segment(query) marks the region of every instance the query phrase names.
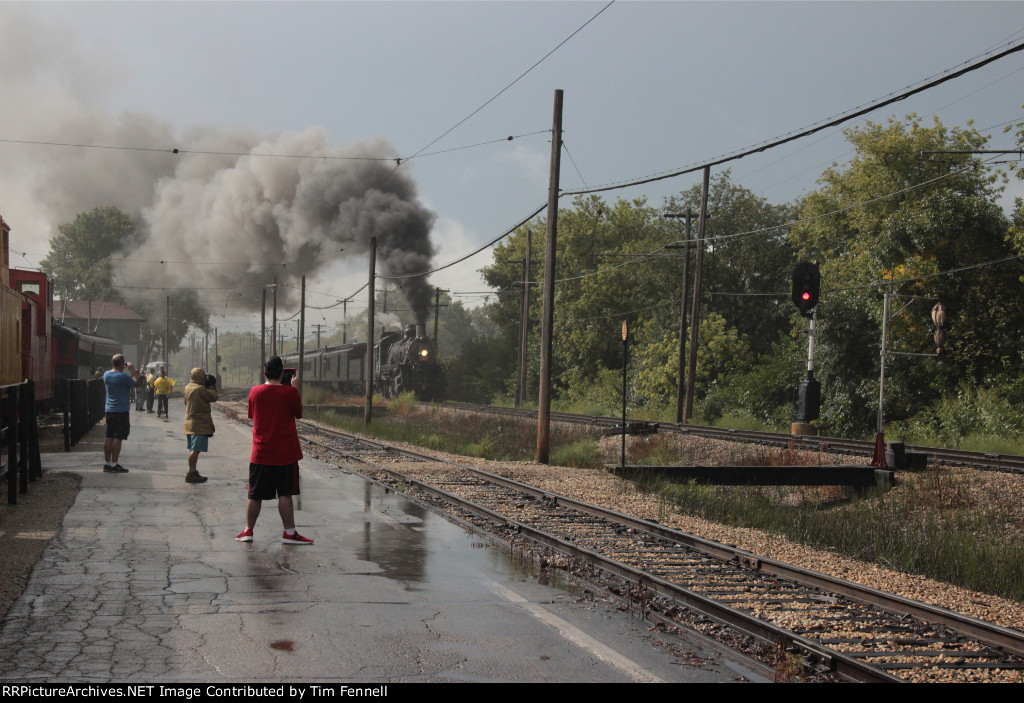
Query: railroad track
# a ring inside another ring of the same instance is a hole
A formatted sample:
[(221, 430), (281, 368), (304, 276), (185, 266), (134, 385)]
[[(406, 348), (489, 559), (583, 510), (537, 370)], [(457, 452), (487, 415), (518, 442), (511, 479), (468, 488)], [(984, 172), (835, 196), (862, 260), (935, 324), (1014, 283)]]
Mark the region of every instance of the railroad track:
[[(824, 452), (871, 457), (874, 451), (874, 441), (800, 435), (796, 436), (780, 433), (729, 429), (716, 427), (673, 423), (658, 423), (662, 431), (693, 435), (726, 441), (754, 443)], [(1024, 474), (1024, 456), (970, 451), (911, 445), (905, 445), (905, 451), (926, 454), (930, 462)], [(494, 406), (485, 406), (462, 403), (444, 402), (423, 404), (453, 410), (529, 418), (536, 418), (536, 411)], [(554, 421), (589, 425), (605, 428), (621, 425), (621, 418), (613, 418), (552, 412), (550, 417)]]
[(401, 449), (303, 421), (299, 432), (304, 440), (337, 457), (358, 473), (449, 513), (462, 513), (478, 526), (506, 541), (529, 539), (554, 565), (583, 564), (583, 570), (597, 568), (630, 583), (632, 598), (668, 617), (680, 618), (704, 632), (732, 633), (728, 636), (760, 651), (784, 651), (811, 671), (824, 672), (852, 681), (934, 681), (967, 682), (1024, 680), (1024, 633), (956, 613), (766, 558), (725, 545), (426, 454)]

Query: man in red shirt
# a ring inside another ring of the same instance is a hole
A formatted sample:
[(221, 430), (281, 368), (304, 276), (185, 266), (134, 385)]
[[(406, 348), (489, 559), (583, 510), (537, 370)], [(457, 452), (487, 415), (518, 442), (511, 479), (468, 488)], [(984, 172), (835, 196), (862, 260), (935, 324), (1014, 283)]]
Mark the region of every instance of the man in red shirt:
[(283, 363), (280, 357), (274, 356), (265, 365), (266, 382), (251, 389), (248, 401), (248, 417), (253, 419), (253, 446), (250, 461), (249, 489), (246, 516), (246, 527), (235, 539), (241, 542), (252, 542), (254, 526), (261, 511), (262, 501), (277, 498), (284, 531), (281, 542), (294, 545), (313, 544), (313, 540), (302, 536), (295, 529), (292, 496), (299, 494), (299, 472), (298, 461), (303, 458), (294, 419), (302, 417), (301, 399), (297, 388), (291, 386), (291, 378), (283, 379)]

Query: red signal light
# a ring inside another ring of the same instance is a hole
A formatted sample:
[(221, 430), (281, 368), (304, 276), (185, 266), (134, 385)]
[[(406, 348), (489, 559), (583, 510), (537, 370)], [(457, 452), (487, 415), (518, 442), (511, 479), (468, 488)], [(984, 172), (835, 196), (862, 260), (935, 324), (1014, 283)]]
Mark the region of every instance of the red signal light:
[(810, 316), (810, 311), (819, 303), (820, 285), (820, 274), (818, 264), (813, 262), (803, 261), (798, 263), (794, 271), (793, 277), (792, 300), (797, 307), (804, 316)]

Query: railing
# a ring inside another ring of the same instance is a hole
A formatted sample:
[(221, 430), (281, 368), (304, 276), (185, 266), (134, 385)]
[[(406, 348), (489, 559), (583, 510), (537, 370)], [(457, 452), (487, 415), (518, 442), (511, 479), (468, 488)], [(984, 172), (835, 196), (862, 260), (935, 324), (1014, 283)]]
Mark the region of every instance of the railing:
[(105, 387), (102, 379), (79, 380), (69, 379), (65, 382), (64, 425), (65, 451), (70, 451), (71, 446), (75, 445), (86, 433), (104, 417)]
[(27, 494), (28, 484), (41, 478), (42, 474), (35, 403), (35, 386), (33, 381), (27, 380), (20, 383), (0, 387), (0, 416), (2, 423), (0, 430), (0, 445), (6, 442), (7, 460), (4, 469), (7, 479), (8, 504), (16, 504), (18, 493)]

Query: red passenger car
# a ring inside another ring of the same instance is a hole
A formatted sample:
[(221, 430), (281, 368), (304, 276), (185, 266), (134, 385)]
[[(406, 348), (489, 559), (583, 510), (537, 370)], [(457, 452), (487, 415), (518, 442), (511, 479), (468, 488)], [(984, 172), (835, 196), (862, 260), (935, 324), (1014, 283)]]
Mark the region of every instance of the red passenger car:
[(9, 269), (10, 287), (22, 295), (21, 356), (23, 378), (32, 379), (35, 383), (35, 394), (37, 402), (43, 402), (52, 398), (54, 369), (53, 360), (53, 343), (51, 329), (51, 316), (53, 293), (47, 276), (43, 272), (14, 269)]

